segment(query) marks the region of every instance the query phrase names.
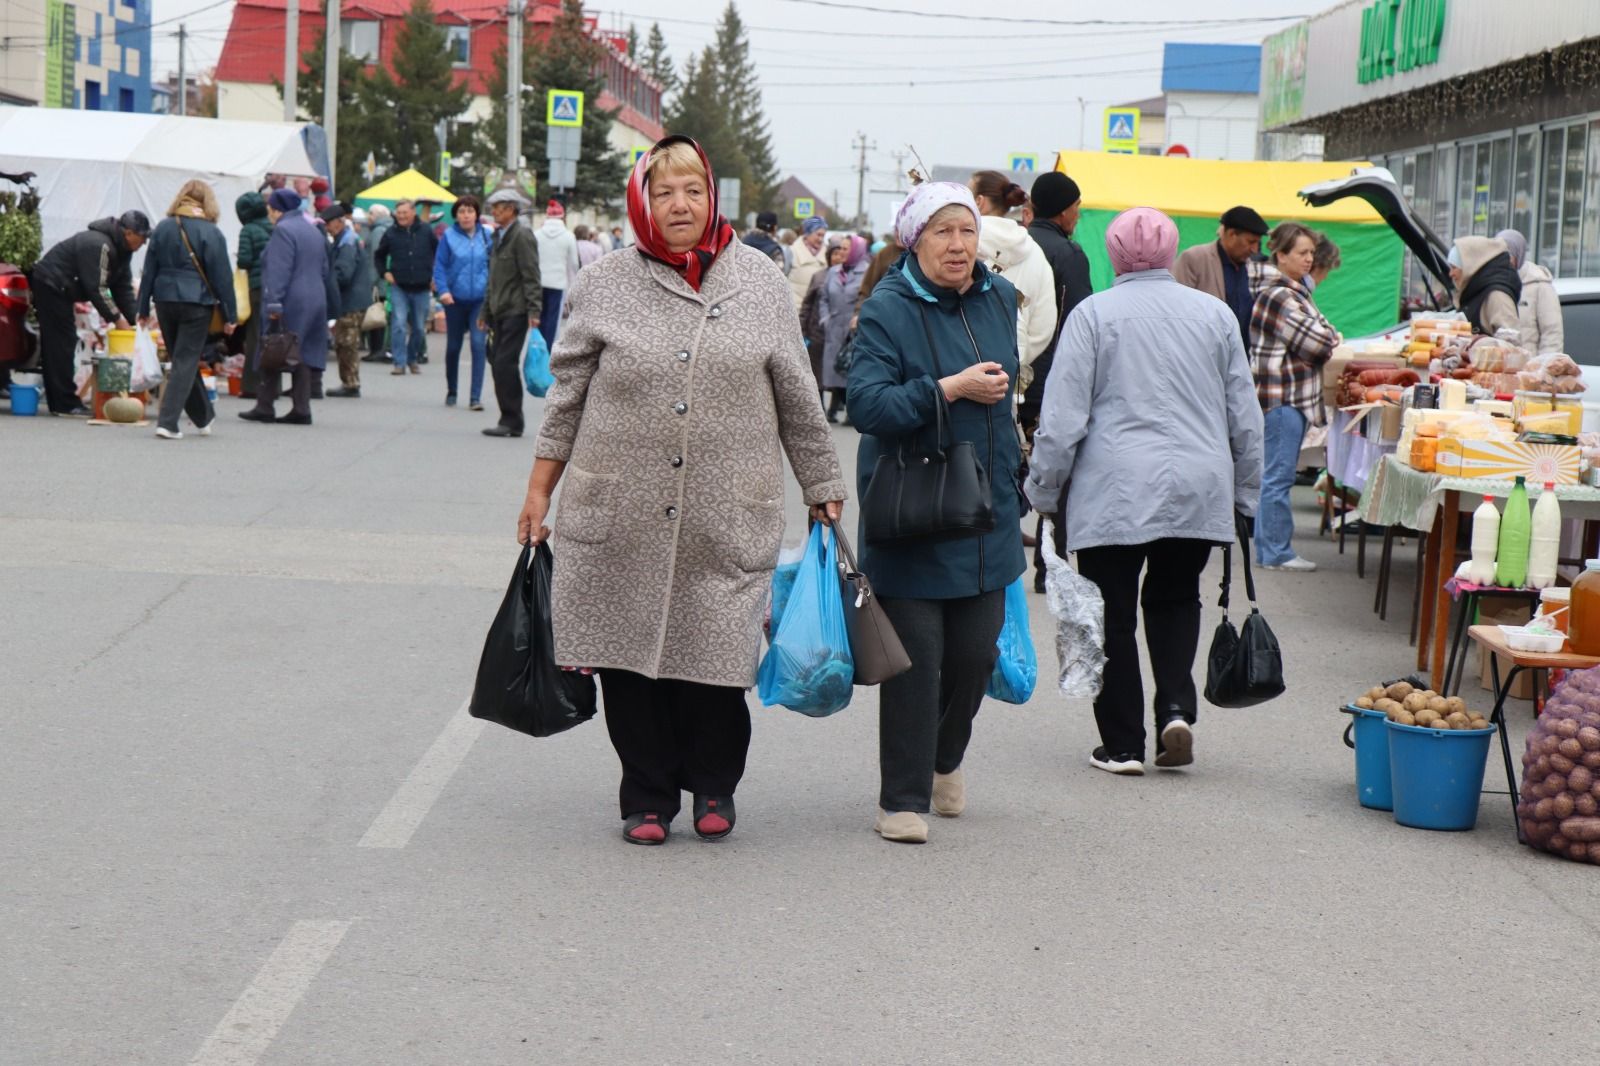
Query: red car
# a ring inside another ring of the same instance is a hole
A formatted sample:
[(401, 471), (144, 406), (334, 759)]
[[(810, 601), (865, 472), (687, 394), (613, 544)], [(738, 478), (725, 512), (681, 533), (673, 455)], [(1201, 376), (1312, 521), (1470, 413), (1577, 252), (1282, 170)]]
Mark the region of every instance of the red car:
[(27, 320), (32, 299), (27, 276), (11, 264), (0, 262), (0, 370), (15, 370), (28, 366), (34, 359), (37, 349), (37, 339)]

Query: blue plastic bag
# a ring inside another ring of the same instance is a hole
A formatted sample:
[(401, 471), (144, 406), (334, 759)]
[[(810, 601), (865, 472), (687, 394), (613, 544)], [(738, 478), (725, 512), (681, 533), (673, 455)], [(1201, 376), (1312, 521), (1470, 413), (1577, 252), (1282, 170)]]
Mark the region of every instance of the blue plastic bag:
[(1032, 696), (1037, 680), (1038, 662), (1029, 627), (1028, 608), (1023, 578), (1019, 578), (1007, 588), (1005, 595), (1005, 618), (998, 640), (999, 655), (987, 689), (987, 696), (1012, 704), (1025, 704)]
[(854, 666), (844, 614), (837, 563), (837, 542), (820, 522), (813, 527), (792, 588), (758, 672), (758, 694), (764, 706), (781, 705), (816, 718), (842, 710), (852, 699)]
[(549, 350), (541, 333), (536, 329), (530, 329), (523, 367), (525, 383), (530, 394), (536, 397), (545, 397), (555, 380), (551, 371)]

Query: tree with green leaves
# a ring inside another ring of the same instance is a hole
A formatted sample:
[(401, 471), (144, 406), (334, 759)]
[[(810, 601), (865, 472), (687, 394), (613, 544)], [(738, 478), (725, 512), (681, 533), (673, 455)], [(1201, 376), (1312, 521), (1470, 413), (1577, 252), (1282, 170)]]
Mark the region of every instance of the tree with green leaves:
[[(624, 199), (628, 174), (627, 158), (610, 144), (610, 130), (621, 109), (602, 109), (598, 101), (607, 84), (602, 72), (608, 53), (606, 46), (589, 33), (581, 0), (565, 0), (546, 40), (530, 50), (524, 82), (531, 87), (524, 110), (523, 148), (530, 165), (543, 176), (547, 176), (547, 127), (545, 123), (547, 92), (552, 89), (575, 90), (585, 93), (584, 119), (575, 188), (567, 191), (569, 205), (607, 207)], [(544, 179), (540, 187), (548, 188), (550, 183)]]
[[(338, 139), (338, 157), (334, 162), (333, 183), (337, 196), (348, 200), (368, 185), (362, 167), (368, 151), (372, 150), (375, 132), (370, 93), (366, 91), (369, 79), (365, 63), (359, 58), (341, 50), (339, 58)], [(300, 71), (297, 78), (297, 101), (300, 111), (309, 121), (320, 122), (323, 116), (325, 56), (325, 35), (318, 35), (313, 50), (305, 58), (306, 69)]]
[[(394, 73), (380, 66), (361, 88), (360, 107), (375, 119), (368, 141), (382, 168), (391, 173), (412, 167), (431, 175), (436, 173), (440, 146), (435, 131), (438, 122), (455, 120), (465, 111), (471, 95), (465, 84), (457, 85), (446, 29), (435, 22), (431, 0), (414, 0), (396, 35), (390, 66)], [(341, 146), (348, 139), (341, 135)]]
[(664, 35), (658, 23), (653, 23), (648, 34), (642, 65), (646, 73), (660, 85), (664, 100), (679, 89), (679, 79), (668, 50)]
[(626, 53), (629, 58), (637, 58), (640, 45), (640, 39), (638, 30), (636, 24), (630, 22), (626, 36)]
[(764, 112), (757, 74), (750, 57), (748, 34), (734, 3), (730, 0), (718, 25), (715, 43), (715, 77), (720, 98), (727, 113), (727, 123), (736, 136), (743, 162), (742, 208), (747, 212), (770, 209), (780, 181), (770, 131)]
[(737, 133), (729, 123), (729, 113), (721, 93), (717, 56), (713, 47), (708, 45), (700, 55), (691, 57), (686, 61), (680, 88), (665, 116), (665, 124), (669, 132), (689, 136), (699, 142), (710, 160), (718, 179), (738, 179), (741, 184), (741, 213), (749, 207), (744, 198), (748, 187), (748, 170)]

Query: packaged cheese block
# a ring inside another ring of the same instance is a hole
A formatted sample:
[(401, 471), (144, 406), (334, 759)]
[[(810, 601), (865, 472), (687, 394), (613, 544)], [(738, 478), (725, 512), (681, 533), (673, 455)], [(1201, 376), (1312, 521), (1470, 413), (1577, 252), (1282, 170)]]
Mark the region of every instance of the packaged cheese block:
[(1420, 436), (1413, 440), (1410, 452), (1411, 466), (1415, 469), (1426, 472), (1434, 472), (1436, 468), (1436, 461), (1438, 449), (1440, 442), (1437, 437), (1432, 438)]

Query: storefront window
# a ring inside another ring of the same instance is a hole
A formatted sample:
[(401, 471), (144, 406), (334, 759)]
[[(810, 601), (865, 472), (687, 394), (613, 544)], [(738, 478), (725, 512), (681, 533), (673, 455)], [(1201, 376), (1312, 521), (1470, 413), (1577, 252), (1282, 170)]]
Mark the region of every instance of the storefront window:
[(1589, 126), (1587, 179), (1584, 184), (1585, 195), (1581, 266), (1583, 275), (1600, 274), (1600, 118)]
[(1534, 211), (1537, 197), (1538, 151), (1538, 132), (1529, 132), (1517, 135), (1512, 190), (1510, 227), (1523, 234), (1532, 243), (1538, 235), (1534, 233)]
[[(1425, 221), (1431, 220), (1433, 216), (1433, 153), (1427, 150), (1416, 153), (1413, 189), (1408, 195), (1419, 218)], [(1426, 295), (1424, 270), (1414, 257), (1408, 253), (1407, 258), (1408, 295), (1421, 299)]]
[(1455, 224), (1451, 227), (1451, 238), (1472, 233), (1475, 177), (1474, 160), (1476, 145), (1460, 145), (1458, 157)]
[(1511, 137), (1496, 138), (1491, 147), (1490, 187), (1488, 223), (1485, 233), (1492, 234), (1507, 228), (1510, 223), (1512, 151)]
[(1562, 220), (1560, 246), (1559, 276), (1576, 276), (1579, 272), (1579, 259), (1583, 196), (1583, 187), (1586, 157), (1586, 125), (1575, 124), (1567, 128), (1562, 204)]
[(1476, 235), (1485, 235), (1489, 234), (1490, 208), (1491, 147), (1488, 142), (1476, 144), (1472, 210), (1472, 226), (1470, 232)]
[(1445, 146), (1438, 149), (1434, 171), (1435, 181), (1434, 213), (1430, 223), (1436, 232), (1448, 245), (1453, 235), (1451, 223), (1454, 200), (1451, 189), (1455, 174), (1456, 150), (1455, 146)]
[(1543, 189), (1540, 235), (1538, 243), (1538, 261), (1553, 273), (1557, 271), (1559, 264), (1560, 225), (1562, 201), (1562, 181), (1565, 133), (1563, 127), (1545, 130)]

